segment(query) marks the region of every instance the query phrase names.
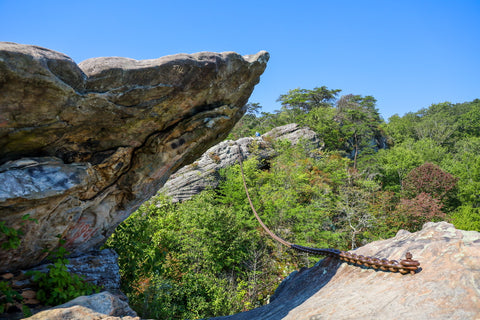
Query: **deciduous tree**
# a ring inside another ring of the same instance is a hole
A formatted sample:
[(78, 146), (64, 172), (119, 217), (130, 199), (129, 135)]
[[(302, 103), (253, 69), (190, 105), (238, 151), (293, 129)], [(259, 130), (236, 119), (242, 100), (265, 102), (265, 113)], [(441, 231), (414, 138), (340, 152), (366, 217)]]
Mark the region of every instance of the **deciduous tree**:
[(282, 106), (285, 110), (297, 109), (302, 111), (306, 113), (310, 112), (312, 109), (322, 107), (328, 107), (332, 106), (335, 101), (338, 94), (342, 90), (336, 89), (329, 89), (325, 86), (317, 87), (312, 90), (304, 89), (296, 88), (298, 89), (289, 90), (287, 94), (281, 94), (277, 101), (281, 102)]
[(431, 221), (440, 221), (445, 218), (445, 214), (442, 210), (442, 206), (441, 202), (425, 192), (421, 192), (412, 199), (401, 199), (401, 200), (396, 209), (396, 213), (399, 219), (403, 222), (401, 227), (410, 231), (411, 232), (417, 231), (421, 229), (424, 223)]
[(444, 171), (437, 165), (430, 163), (426, 163), (414, 169), (408, 174), (403, 182), (403, 194), (405, 198), (410, 199), (414, 198), (420, 194), (424, 193), (429, 195), (444, 205), (449, 205), (455, 196), (455, 189), (458, 178)]
[(380, 134), (380, 124), (383, 123), (376, 107), (376, 99), (371, 96), (363, 96), (349, 94), (341, 97), (337, 103), (337, 113), (335, 117), (340, 126), (340, 134), (345, 143), (347, 151), (351, 153), (351, 157), (353, 160), (353, 167), (357, 169), (357, 160), (360, 150), (370, 147), (374, 147), (376, 145), (374, 138)]

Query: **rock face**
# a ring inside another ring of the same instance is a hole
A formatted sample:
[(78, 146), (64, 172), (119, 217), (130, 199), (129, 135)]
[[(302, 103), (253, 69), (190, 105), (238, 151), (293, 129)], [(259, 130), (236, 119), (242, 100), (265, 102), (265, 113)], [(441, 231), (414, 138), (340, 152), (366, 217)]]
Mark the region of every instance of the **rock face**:
[(288, 140), (294, 145), (298, 144), (302, 140), (306, 142), (310, 148), (314, 149), (319, 147), (323, 148), (324, 144), (315, 132), (307, 127), (299, 127), (296, 123), (292, 123), (283, 126), (277, 127), (266, 133), (262, 135), (262, 139), (274, 140), (278, 140), (282, 139), (284, 140)]
[(240, 156), (244, 160), (250, 156), (254, 145), (259, 157), (266, 159), (273, 157), (273, 152), (270, 141), (283, 139), (289, 140), (294, 146), (302, 140), (306, 141), (312, 149), (320, 147), (320, 140), (315, 132), (307, 128), (301, 128), (295, 123), (275, 128), (259, 137), (247, 137), (234, 141), (230, 140), (224, 141), (210, 148), (197, 160), (192, 164), (184, 167), (171, 176), (159, 191), (171, 197), (174, 202), (187, 200), (209, 187), (214, 188), (218, 186), (220, 169), (233, 165), (237, 162)]
[[(193, 161), (212, 145), (223, 139), (245, 111), (244, 106), (265, 68), (269, 55), (265, 52), (243, 57), (233, 52), (215, 53), (180, 54), (157, 59), (140, 61), (124, 58), (98, 58), (86, 60), (78, 65), (68, 57), (60, 53), (39, 47), (1, 42), (0, 47), (0, 219), (9, 227), (23, 230), (21, 246), (15, 250), (0, 250), (0, 272), (28, 267), (39, 263), (46, 255), (43, 249), (52, 249), (58, 245), (58, 237), (65, 239), (67, 248), (76, 255), (101, 245), (119, 223), (159, 189), (173, 172)], [(37, 221), (20, 219), (26, 215)]]
[(247, 319), (424, 319), (480, 319), (480, 233), (473, 231), (463, 231), (455, 229), (453, 225), (445, 222), (425, 224), (421, 231), (414, 233), (401, 231), (393, 238), (387, 240), (374, 242), (355, 250), (355, 253), (390, 259), (402, 259), (409, 250), (415, 259), (421, 262), (421, 271), (414, 275), (404, 275), (361, 268), (344, 263), (332, 258), (322, 259), (316, 266), (293, 273), (281, 284), (272, 298), (270, 304), (254, 310), (218, 319), (240, 320)]
[[(109, 249), (105, 249), (100, 251), (92, 251), (84, 254), (78, 257), (70, 258), (67, 267), (69, 272), (79, 275), (88, 282), (98, 286), (102, 289), (116, 295), (119, 298), (126, 301), (127, 297), (120, 291), (120, 272), (118, 264), (118, 256), (115, 251)], [(33, 282), (33, 278), (27, 271), (40, 271), (46, 273), (49, 271), (48, 267), (52, 263), (47, 263), (35, 267), (29, 270), (23, 270), (13, 273), (0, 274), (0, 279), (23, 297), (22, 303), (29, 306), (34, 311), (43, 308), (40, 301), (37, 300), (36, 295), (38, 289), (37, 285)], [(6, 311), (11, 314), (22, 308), (21, 303), (13, 303)], [(1, 313), (0, 319), (4, 319)]]
[[(79, 275), (88, 282), (98, 286), (104, 290), (114, 293), (121, 294), (120, 287), (120, 272), (118, 264), (118, 255), (113, 249), (105, 249), (103, 251), (95, 250), (82, 254), (81, 256), (68, 258), (69, 262), (67, 265), (68, 272)], [(30, 269), (36, 271), (48, 272), (48, 266), (52, 263), (46, 263)]]

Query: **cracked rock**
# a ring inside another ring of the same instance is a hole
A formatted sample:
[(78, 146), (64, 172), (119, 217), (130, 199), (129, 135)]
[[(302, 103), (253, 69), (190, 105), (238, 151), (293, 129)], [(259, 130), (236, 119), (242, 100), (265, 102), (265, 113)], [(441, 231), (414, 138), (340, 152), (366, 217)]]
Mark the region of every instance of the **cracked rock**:
[(245, 112), (245, 105), (266, 66), (269, 57), (266, 51), (243, 57), (233, 52), (181, 54), (143, 61), (119, 57), (89, 59), (78, 64), (64, 54), (40, 47), (0, 41), (0, 219), (9, 227), (23, 230), (20, 247), (13, 250), (0, 250), (0, 272), (16, 270), (36, 265), (47, 255), (47, 251), (58, 246), (60, 237), (66, 240), (67, 249), (76, 255), (101, 246), (118, 225), (159, 189), (173, 172), (192, 162), (211, 146), (224, 139), (230, 130)]

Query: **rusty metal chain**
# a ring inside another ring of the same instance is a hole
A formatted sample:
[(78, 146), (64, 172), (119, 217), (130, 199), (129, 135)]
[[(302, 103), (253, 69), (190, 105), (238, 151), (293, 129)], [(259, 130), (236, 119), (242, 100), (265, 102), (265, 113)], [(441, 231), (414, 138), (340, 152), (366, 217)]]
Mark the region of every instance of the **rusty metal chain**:
[(400, 262), (396, 260), (381, 259), (373, 257), (360, 255), (346, 251), (342, 251), (337, 249), (323, 249), (311, 248), (293, 244), (289, 247), (298, 251), (318, 255), (333, 257), (354, 265), (363, 266), (368, 268), (379, 269), (383, 271), (398, 272), (405, 274), (410, 273), (414, 275), (419, 268), (420, 264), (417, 260), (413, 260), (411, 252), (407, 252), (405, 259), (401, 260)]
[(242, 159), (242, 152), (239, 145), (237, 144), (239, 152), (239, 163), (245, 191), (251, 208), (256, 218), (262, 227), (272, 238), (286, 246), (298, 251), (316, 255), (327, 256), (339, 259), (353, 265), (362, 266), (369, 268), (378, 269), (383, 271), (398, 272), (405, 274), (415, 274), (419, 270), (420, 262), (412, 259), (413, 257), (411, 253), (407, 251), (405, 259), (401, 260), (400, 262), (396, 260), (381, 259), (373, 257), (360, 255), (346, 251), (335, 249), (323, 249), (307, 247), (291, 243), (275, 235), (263, 222), (259, 216), (253, 204), (250, 196), (248, 190), (244, 173)]

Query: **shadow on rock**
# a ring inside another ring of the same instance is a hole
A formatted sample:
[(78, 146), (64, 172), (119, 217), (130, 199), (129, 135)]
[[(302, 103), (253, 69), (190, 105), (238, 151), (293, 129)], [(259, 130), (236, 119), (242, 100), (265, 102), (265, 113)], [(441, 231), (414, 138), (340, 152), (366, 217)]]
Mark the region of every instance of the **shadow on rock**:
[(250, 319), (274, 320), (281, 319), (287, 316), (289, 312), (302, 304), (329, 283), (336, 273), (342, 262), (337, 259), (328, 257), (319, 261), (313, 268), (303, 268), (298, 271), (292, 272), (279, 286), (270, 300), (269, 304), (256, 309), (229, 316), (212, 318), (216, 320), (252, 320)]

